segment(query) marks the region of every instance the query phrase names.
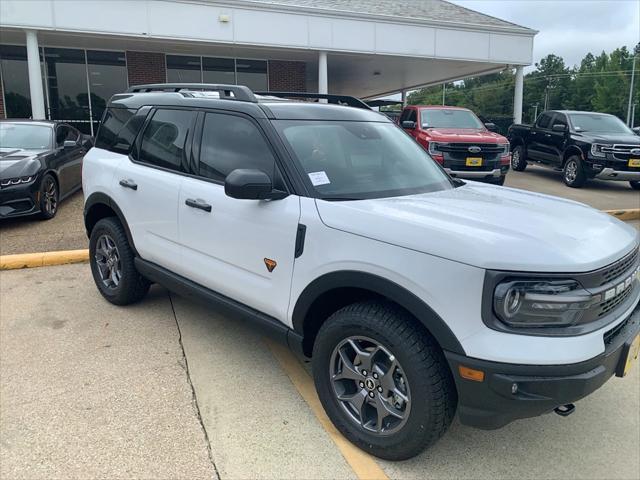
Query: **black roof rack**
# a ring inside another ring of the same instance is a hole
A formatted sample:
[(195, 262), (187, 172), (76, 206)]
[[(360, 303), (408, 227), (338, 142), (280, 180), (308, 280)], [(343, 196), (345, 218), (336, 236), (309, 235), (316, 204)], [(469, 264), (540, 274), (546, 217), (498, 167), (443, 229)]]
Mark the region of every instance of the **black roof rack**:
[(255, 92), (256, 95), (280, 97), (281, 98), (298, 98), (321, 99), (325, 99), (332, 104), (344, 104), (352, 107), (370, 110), (372, 109), (364, 102), (356, 97), (344, 95), (323, 94), (317, 93), (295, 92), (275, 92), (264, 91), (260, 92)]
[(150, 84), (131, 86), (126, 93), (157, 92), (170, 92), (193, 91), (213, 91), (219, 93), (221, 99), (233, 100), (257, 103), (257, 99), (253, 93), (248, 87), (239, 85), (217, 84), (191, 83), (166, 83), (162, 84)]

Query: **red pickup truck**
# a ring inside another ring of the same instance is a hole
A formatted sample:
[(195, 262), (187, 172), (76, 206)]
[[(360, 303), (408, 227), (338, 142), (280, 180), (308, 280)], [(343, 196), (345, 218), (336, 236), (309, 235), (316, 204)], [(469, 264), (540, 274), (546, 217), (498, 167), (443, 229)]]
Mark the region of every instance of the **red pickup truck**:
[(496, 125), (489, 123), (484, 124), (471, 110), (458, 107), (412, 105), (404, 108), (399, 120), (400, 126), (425, 148), (436, 162), (440, 163), (449, 174), (454, 177), (485, 181), (499, 185), (503, 184), (510, 165), (510, 153), (508, 139), (492, 131)]

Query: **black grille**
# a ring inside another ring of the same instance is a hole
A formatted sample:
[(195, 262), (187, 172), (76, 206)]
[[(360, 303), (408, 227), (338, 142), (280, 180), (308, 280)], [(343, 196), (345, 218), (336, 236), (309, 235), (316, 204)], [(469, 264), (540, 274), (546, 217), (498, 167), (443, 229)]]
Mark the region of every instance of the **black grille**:
[[(608, 153), (612, 153), (615, 158), (621, 160), (627, 160), (630, 158), (632, 158), (631, 151), (635, 150), (640, 148), (640, 145), (630, 145), (614, 144), (616, 145), (602, 147), (602, 152)], [(639, 155), (635, 155), (633, 158), (639, 157)]]
[(634, 283), (631, 283), (623, 292), (617, 295), (613, 298), (604, 302), (600, 303), (600, 312), (598, 313), (598, 317), (601, 317), (612, 311), (626, 299), (634, 289)]
[(635, 248), (635, 250), (625, 257), (619, 260), (610, 266), (602, 272), (600, 287), (601, 286), (611, 281), (621, 275), (627, 270), (631, 268), (635, 263), (637, 258), (639, 250)]
[(625, 327), (628, 323), (630, 319), (630, 316), (629, 318), (622, 322), (618, 325), (604, 334), (603, 338), (605, 345), (609, 345), (615, 338)]

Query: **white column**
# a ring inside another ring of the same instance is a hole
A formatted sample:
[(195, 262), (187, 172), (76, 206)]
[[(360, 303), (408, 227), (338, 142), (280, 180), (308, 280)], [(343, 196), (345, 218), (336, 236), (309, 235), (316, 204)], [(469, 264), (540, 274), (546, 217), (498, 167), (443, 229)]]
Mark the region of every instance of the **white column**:
[(513, 115), (514, 123), (518, 124), (522, 123), (523, 101), (523, 83), (524, 79), (523, 74), (523, 66), (516, 67), (515, 80), (514, 104), (514, 108)]
[[(323, 94), (328, 94), (328, 83), (327, 60), (327, 53), (320, 50), (318, 60), (318, 93)], [(321, 100), (321, 103), (326, 103), (326, 100)]]
[(401, 93), (401, 100), (403, 107), (407, 105), (407, 92), (406, 90), (402, 90)]
[(44, 101), (42, 79), (39, 49), (38, 45), (37, 32), (33, 30), (26, 30), (26, 37), (27, 59), (29, 85), (32, 109), (32, 119), (39, 120), (45, 119), (45, 105)]

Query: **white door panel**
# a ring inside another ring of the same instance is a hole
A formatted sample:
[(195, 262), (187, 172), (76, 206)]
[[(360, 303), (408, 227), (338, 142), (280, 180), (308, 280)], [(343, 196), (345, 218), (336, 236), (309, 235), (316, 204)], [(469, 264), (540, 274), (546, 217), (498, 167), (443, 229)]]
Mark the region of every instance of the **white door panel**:
[[(184, 178), (180, 196), (178, 213), (183, 262), (178, 272), (199, 284), (283, 321), (286, 317), (294, 259), (295, 241), (300, 211), (299, 198), (291, 195), (281, 200), (263, 201), (234, 199), (226, 196), (222, 185), (193, 178)], [(186, 206), (187, 199), (203, 201), (212, 206), (210, 212)], [(278, 265), (269, 273), (264, 258), (274, 260)]]
[[(129, 160), (121, 163), (118, 170), (113, 178), (113, 185), (114, 199), (122, 211), (128, 223), (134, 243), (139, 254), (144, 259), (169, 269), (173, 270), (182, 262), (179, 256), (177, 212), (180, 188), (183, 179), (181, 175), (135, 163)], [(137, 185), (136, 190), (119, 185), (121, 180), (131, 181)]]

